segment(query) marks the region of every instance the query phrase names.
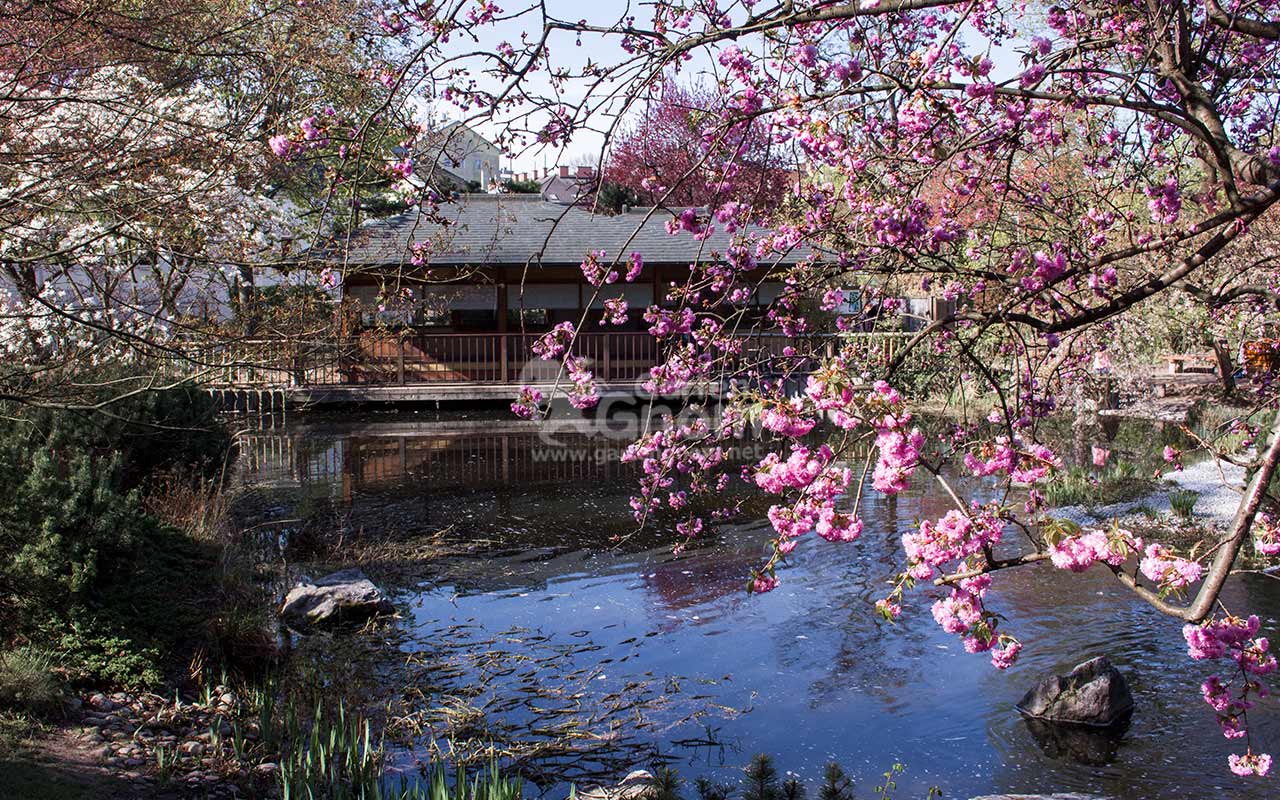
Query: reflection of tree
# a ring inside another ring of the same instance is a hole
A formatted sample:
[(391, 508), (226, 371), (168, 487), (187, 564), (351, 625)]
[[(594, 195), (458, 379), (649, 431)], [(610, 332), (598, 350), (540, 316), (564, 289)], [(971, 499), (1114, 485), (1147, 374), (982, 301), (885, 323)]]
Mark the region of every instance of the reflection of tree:
[(853, 686), (862, 694), (877, 698), (889, 711), (899, 706), (920, 674), (913, 661), (927, 656), (921, 636), (909, 634), (904, 626), (889, 626), (878, 622), (873, 603), (887, 592), (886, 581), (897, 568), (895, 558), (899, 536), (912, 519), (930, 513), (931, 497), (916, 490), (889, 497), (870, 491), (863, 495), (861, 512), (866, 526), (860, 541), (845, 546), (816, 542), (803, 555), (808, 574), (803, 580), (818, 587), (839, 586), (840, 591), (829, 595), (829, 606), (814, 610), (805, 617), (805, 641), (799, 642), (782, 630), (774, 639), (778, 647), (778, 660), (791, 674), (822, 674), (809, 685), (810, 707), (820, 708), (844, 701)]
[[(738, 602), (746, 599), (746, 576), (761, 559), (772, 532), (766, 526), (733, 526), (716, 537), (694, 542), (681, 556), (662, 559), (642, 576), (642, 581), (656, 602), (655, 611), (663, 610), (673, 612), (709, 605), (723, 598), (739, 598)], [(665, 619), (666, 614), (656, 614), (665, 630), (678, 624)]]

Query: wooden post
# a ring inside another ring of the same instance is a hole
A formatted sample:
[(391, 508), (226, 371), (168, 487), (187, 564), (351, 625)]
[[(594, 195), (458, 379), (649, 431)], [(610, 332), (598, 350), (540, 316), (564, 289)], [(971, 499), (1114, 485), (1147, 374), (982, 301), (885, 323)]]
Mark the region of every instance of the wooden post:
[(508, 341), (508, 335), (504, 332), (499, 335), (499, 340), (500, 380), (503, 384), (509, 382)]
[(404, 385), (406, 381), (405, 378), (405, 343), (404, 336), (402, 333), (397, 336), (398, 349), (397, 358), (397, 379), (399, 384)]
[(497, 330), (499, 334), (499, 344), (498, 349), (499, 367), (498, 374), (499, 380), (503, 383), (509, 382), (508, 348), (508, 306), (507, 283), (498, 283), (496, 294), (497, 298)]

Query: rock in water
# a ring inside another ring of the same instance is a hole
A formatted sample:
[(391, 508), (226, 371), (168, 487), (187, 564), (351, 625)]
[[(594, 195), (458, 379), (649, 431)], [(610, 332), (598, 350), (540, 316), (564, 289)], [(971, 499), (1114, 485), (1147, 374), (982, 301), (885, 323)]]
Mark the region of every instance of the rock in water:
[(1031, 717), (1056, 722), (1101, 726), (1109, 726), (1121, 720), (1133, 710), (1134, 702), (1125, 680), (1105, 656), (1099, 656), (1078, 665), (1066, 676), (1051, 676), (1044, 679), (1017, 703), (1018, 710)]
[(654, 779), (652, 774), (645, 770), (634, 770), (625, 777), (616, 787), (596, 787), (577, 794), (579, 800), (640, 800), (650, 793)]
[(360, 569), (349, 569), (330, 574), (312, 583), (301, 583), (288, 592), (281, 609), (281, 615), (288, 624), (319, 626), (341, 623), (361, 623), (375, 616), (395, 613), (395, 607), (377, 586), (376, 587)]

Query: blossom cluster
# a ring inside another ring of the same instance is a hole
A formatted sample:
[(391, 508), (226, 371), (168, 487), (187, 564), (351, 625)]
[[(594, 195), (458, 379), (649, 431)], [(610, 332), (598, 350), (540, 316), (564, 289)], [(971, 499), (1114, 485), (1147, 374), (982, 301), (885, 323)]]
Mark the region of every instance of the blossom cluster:
[(573, 322), (565, 321), (556, 325), (531, 345), (532, 352), (543, 360), (555, 360), (571, 349), (576, 336), (576, 330)]
[(588, 284), (597, 288), (607, 284), (615, 283), (619, 278), (618, 270), (607, 267), (602, 263), (606, 257), (605, 251), (600, 251), (592, 251), (580, 266), (581, 271)]
[[(912, 417), (905, 409), (900, 393), (883, 381), (877, 381), (866, 400), (864, 412), (877, 434), (875, 442), (878, 456), (872, 475), (872, 484), (876, 490), (886, 494), (894, 494), (906, 489), (919, 463), (924, 442), (923, 434), (917, 428), (909, 427)], [(841, 422), (848, 426), (849, 415), (841, 414)]]
[(989, 573), (961, 580), (952, 588), (948, 597), (936, 601), (932, 607), (932, 616), (945, 632), (962, 636), (965, 652), (976, 653), (991, 652), (991, 663), (998, 669), (1007, 669), (1016, 662), (1022, 648), (1022, 644), (1013, 637), (997, 632), (999, 618), (984, 609), (984, 598), (992, 580)]
[(1074, 572), (1083, 572), (1096, 563), (1101, 562), (1114, 567), (1122, 566), (1130, 555), (1142, 551), (1143, 539), (1118, 526), (1110, 530), (1090, 529), (1075, 535), (1062, 536), (1050, 541), (1047, 550), (1054, 567)]
[(593, 373), (587, 368), (583, 359), (579, 359), (572, 356), (566, 356), (564, 362), (571, 385), (566, 394), (568, 400), (573, 407), (582, 410), (595, 407), (599, 401), (599, 391)]
[(1199, 563), (1176, 555), (1168, 546), (1158, 543), (1151, 543), (1146, 546), (1140, 564), (1140, 570), (1144, 576), (1158, 584), (1162, 592), (1179, 591), (1185, 589), (1200, 579), (1203, 569)]
[(517, 400), (512, 403), (511, 410), (515, 415), (524, 419), (532, 419), (540, 413), (543, 396), (541, 391), (533, 387), (525, 386), (520, 389)]
[(804, 403), (799, 397), (791, 401), (768, 406), (761, 412), (761, 422), (764, 428), (779, 435), (790, 437), (800, 437), (806, 435), (813, 429), (817, 422), (815, 418), (804, 415)]
[[(1248, 736), (1248, 711), (1253, 705), (1251, 697), (1265, 697), (1268, 689), (1256, 678), (1276, 672), (1278, 659), (1269, 653), (1269, 640), (1258, 636), (1260, 621), (1256, 614), (1244, 619), (1229, 615), (1200, 625), (1187, 624), (1183, 630), (1190, 657), (1195, 660), (1226, 660), (1236, 663), (1236, 678), (1226, 682), (1218, 675), (1211, 675), (1202, 683), (1201, 692), (1204, 700), (1214, 711), (1224, 736), (1228, 739), (1240, 739)], [(1273, 761), (1268, 753), (1253, 753), (1251, 748), (1244, 753), (1229, 755), (1229, 766), (1235, 774), (1243, 776), (1266, 776)]]
[(1280, 555), (1280, 520), (1274, 519), (1269, 514), (1261, 513), (1255, 520), (1253, 532), (1253, 545), (1256, 552), (1260, 555), (1270, 557)]
[(903, 534), (902, 543), (908, 561), (908, 574), (917, 581), (932, 578), (936, 569), (981, 554), (1001, 541), (1005, 522), (993, 507), (982, 507), (975, 504), (968, 512), (952, 509), (939, 519), (922, 521), (916, 531)]
[(1051, 449), (1040, 443), (1022, 443), (1007, 436), (998, 436), (993, 442), (984, 445), (978, 453), (966, 453), (964, 459), (965, 466), (976, 476), (983, 477), (1004, 473), (1016, 484), (1033, 484), (1047, 476), (1053, 469), (1061, 466), (1061, 460)]
[(792, 504), (770, 506), (768, 517), (778, 536), (777, 551), (784, 556), (794, 548), (798, 537), (815, 530), (825, 540), (847, 542), (856, 540), (862, 532), (863, 522), (858, 516), (836, 509), (836, 501), (848, 488), (851, 478), (850, 469), (832, 464), (833, 454), (827, 445), (814, 449), (795, 444), (789, 457), (783, 461), (776, 453), (770, 453), (755, 467), (754, 480), (758, 487), (769, 493), (782, 495), (790, 490), (798, 490), (799, 498)]
[[(673, 509), (684, 508), (689, 493), (724, 493), (730, 476), (716, 470), (726, 462), (727, 452), (722, 443), (734, 438), (741, 432), (741, 419), (728, 410), (714, 426), (700, 416), (685, 424), (676, 424), (641, 437), (627, 447), (622, 456), (623, 463), (639, 462), (642, 472), (638, 495), (631, 498), (631, 506), (637, 522), (644, 522), (647, 515), (660, 509), (664, 504)], [(677, 529), (680, 533), (691, 536), (701, 532), (703, 525), (699, 518), (690, 518)], [(688, 480), (688, 490), (677, 487), (677, 476)], [(728, 515), (728, 510), (720, 509), (712, 515), (718, 518)]]

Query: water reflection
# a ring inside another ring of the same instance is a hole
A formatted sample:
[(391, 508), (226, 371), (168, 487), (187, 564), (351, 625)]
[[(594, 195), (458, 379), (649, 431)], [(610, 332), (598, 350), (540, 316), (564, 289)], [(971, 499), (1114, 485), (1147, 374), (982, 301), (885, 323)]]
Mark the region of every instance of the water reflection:
[(1132, 721), (1132, 714), (1127, 714), (1113, 725), (1103, 728), (1069, 724), (1058, 724), (1024, 716), (1024, 722), (1030, 734), (1045, 755), (1049, 758), (1091, 766), (1106, 766), (1114, 761)]
[[(955, 798), (990, 792), (1081, 791), (1136, 798), (1204, 796), (1226, 791), (1242, 799), (1272, 796), (1268, 783), (1235, 779), (1225, 768), (1231, 751), (1199, 696), (1198, 683), (1210, 670), (1187, 660), (1177, 623), (1138, 603), (1104, 571), (1074, 577), (1042, 566), (1002, 574), (988, 600), (1027, 647), (1016, 667), (1001, 674), (932, 624), (928, 590), (914, 596), (901, 625), (879, 624), (871, 608), (893, 570), (898, 535), (916, 519), (944, 511), (948, 500), (926, 482), (895, 498), (870, 495), (864, 507), (867, 529), (859, 543), (843, 546), (808, 539), (794, 552), (778, 591), (751, 599), (742, 591), (748, 569), (761, 557), (770, 534), (761, 515), (722, 528), (679, 555), (672, 555), (670, 534), (662, 529), (635, 533), (627, 505), (635, 470), (608, 457), (618, 443), (560, 438), (572, 455), (554, 455), (535, 431), (494, 418), (335, 420), (252, 434), (245, 439), (241, 476), (274, 498), (273, 508), (282, 518), (310, 513), (319, 499), (340, 510), (348, 536), (374, 530), (433, 531), (445, 527), (472, 546), (399, 584), (410, 638), (428, 643), (456, 623), (471, 624), (477, 644), (517, 627), (559, 644), (590, 640), (591, 650), (568, 649), (562, 674), (594, 675), (584, 691), (605, 695), (636, 680), (691, 679), (673, 699), (746, 711), (677, 726), (655, 725), (640, 731), (661, 752), (685, 760), (684, 777), (706, 774), (722, 778), (757, 751), (773, 752), (781, 766), (816, 782), (826, 761), (839, 760), (865, 791), (894, 760), (907, 764), (901, 796), (920, 796), (933, 784)], [(1127, 678), (1138, 706), (1127, 731), (1105, 741), (1037, 730), (1013, 711), (1013, 704), (1039, 677), (1105, 653)], [(1246, 576), (1228, 585), (1227, 607), (1253, 609), (1274, 638), (1280, 610), (1277, 582)], [(1280, 716), (1272, 700), (1250, 714), (1261, 741), (1280, 742)], [(484, 678), (486, 692), (510, 690), (497, 668)], [(710, 739), (724, 748), (681, 745)]]

